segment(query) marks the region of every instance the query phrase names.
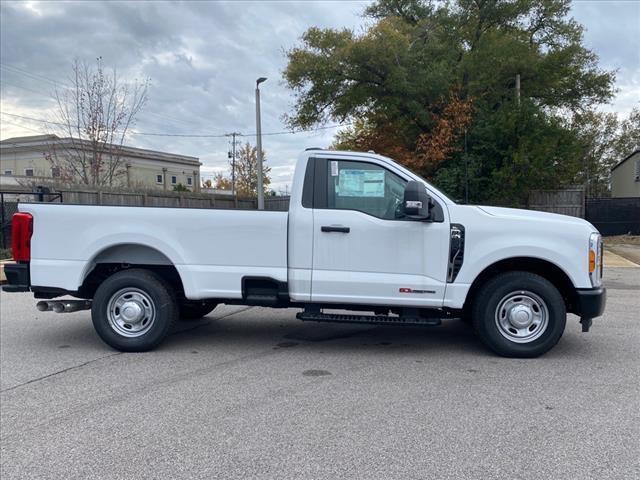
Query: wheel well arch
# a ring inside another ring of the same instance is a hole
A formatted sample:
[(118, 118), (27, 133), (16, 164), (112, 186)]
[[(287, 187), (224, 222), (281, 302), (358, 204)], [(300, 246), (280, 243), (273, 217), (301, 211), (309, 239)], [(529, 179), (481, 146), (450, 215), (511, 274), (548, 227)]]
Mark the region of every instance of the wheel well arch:
[(482, 285), (486, 283), (489, 279), (501, 273), (512, 271), (527, 271), (541, 276), (552, 283), (558, 290), (563, 297), (568, 312), (575, 310), (576, 300), (576, 295), (575, 288), (569, 276), (558, 266), (552, 262), (543, 259), (532, 257), (510, 257), (512, 258), (503, 259), (488, 266), (474, 279), (467, 295), (463, 309), (467, 310), (473, 302), (477, 293)]
[(184, 298), (184, 287), (179, 273), (170, 258), (159, 250), (147, 245), (132, 243), (122, 243), (109, 246), (99, 251), (88, 263), (82, 279), (79, 291), (84, 298), (92, 298), (99, 285), (108, 277), (119, 271), (131, 268), (145, 269), (154, 272), (174, 288), (178, 296)]

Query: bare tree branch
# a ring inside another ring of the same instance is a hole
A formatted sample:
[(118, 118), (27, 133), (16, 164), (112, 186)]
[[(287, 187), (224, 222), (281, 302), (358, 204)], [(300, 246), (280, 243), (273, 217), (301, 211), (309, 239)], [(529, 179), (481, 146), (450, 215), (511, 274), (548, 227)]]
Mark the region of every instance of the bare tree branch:
[(128, 83), (120, 80), (115, 67), (109, 74), (105, 73), (101, 58), (97, 58), (95, 67), (77, 59), (73, 61), (69, 87), (55, 89), (54, 98), (56, 102), (58, 123), (62, 125), (57, 132), (68, 139), (64, 142), (54, 142), (47, 157), (53, 166), (57, 167), (73, 180), (84, 184), (97, 186), (112, 185), (126, 171), (122, 154), (128, 130), (135, 124), (135, 119), (146, 104), (149, 80), (145, 79)]

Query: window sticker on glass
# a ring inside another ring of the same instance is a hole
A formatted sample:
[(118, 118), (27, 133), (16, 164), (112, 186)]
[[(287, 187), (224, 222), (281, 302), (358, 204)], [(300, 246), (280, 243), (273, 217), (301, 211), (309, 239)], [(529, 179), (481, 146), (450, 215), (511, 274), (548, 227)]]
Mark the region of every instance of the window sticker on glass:
[(344, 169), (339, 171), (339, 178), (336, 193), (341, 197), (384, 197), (384, 171), (368, 170), (358, 170)]
[(336, 161), (331, 161), (331, 176), (338, 176), (338, 162)]

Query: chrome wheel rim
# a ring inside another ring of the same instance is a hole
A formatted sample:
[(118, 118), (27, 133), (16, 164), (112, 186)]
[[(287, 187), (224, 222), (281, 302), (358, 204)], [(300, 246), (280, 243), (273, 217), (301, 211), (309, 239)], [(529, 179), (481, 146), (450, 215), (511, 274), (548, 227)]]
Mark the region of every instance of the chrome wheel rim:
[(141, 336), (148, 332), (154, 324), (156, 316), (156, 310), (152, 299), (147, 293), (140, 289), (129, 287), (118, 291), (113, 295), (109, 301), (107, 309), (107, 315), (110, 326), (116, 333), (122, 336), (131, 338)]
[(539, 338), (545, 332), (548, 327), (549, 319), (549, 314), (547, 306), (543, 299), (533, 292), (521, 290), (512, 292), (504, 296), (498, 304), (495, 315), (495, 321), (499, 331), (502, 336), (511, 341), (517, 343), (529, 343)]

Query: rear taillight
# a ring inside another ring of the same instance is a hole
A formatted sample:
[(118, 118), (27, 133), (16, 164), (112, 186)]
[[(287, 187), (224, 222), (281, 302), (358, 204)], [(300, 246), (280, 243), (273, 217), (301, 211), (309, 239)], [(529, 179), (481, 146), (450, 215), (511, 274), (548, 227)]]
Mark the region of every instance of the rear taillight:
[(33, 219), (32, 214), (19, 212), (13, 215), (12, 220), (12, 252), (14, 260), (18, 262), (26, 262), (30, 261), (31, 255), (31, 238), (33, 230)]
[(603, 262), (603, 243), (601, 235), (595, 232), (590, 235), (589, 242), (588, 265), (589, 276), (593, 287), (597, 287), (602, 284)]

